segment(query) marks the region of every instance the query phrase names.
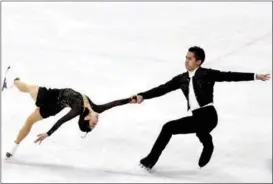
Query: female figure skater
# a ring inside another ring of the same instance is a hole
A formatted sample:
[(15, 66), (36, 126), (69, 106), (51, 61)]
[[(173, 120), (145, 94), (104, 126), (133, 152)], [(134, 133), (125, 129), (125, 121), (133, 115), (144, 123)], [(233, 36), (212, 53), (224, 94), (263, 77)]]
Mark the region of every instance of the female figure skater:
[[(72, 89), (71, 88), (55, 89), (48, 88), (36, 85), (31, 85), (26, 83), (22, 81), (17, 77), (10, 78), (7, 76), (4, 80), (2, 91), (6, 88), (10, 88), (14, 85), (21, 92), (27, 93), (31, 96), (35, 103), (37, 107), (29, 116), (26, 121), (24, 125), (19, 132), (12, 148), (9, 152), (6, 153), (6, 157), (8, 158), (14, 155), (16, 150), (18, 146), (22, 141), (29, 133), (31, 129), (34, 124), (41, 120), (57, 114), (66, 107), (70, 107), (71, 109), (68, 113), (58, 120), (52, 127), (52, 128), (45, 133), (39, 134), (37, 139), (34, 142), (39, 144), (46, 138), (50, 136), (63, 124), (79, 115), (79, 120), (78, 122), (80, 130), (87, 133), (91, 131), (96, 125), (99, 119), (98, 114), (99, 114), (113, 107), (123, 105), (131, 102), (131, 99), (129, 98), (118, 100), (108, 103), (101, 105), (97, 105), (92, 102), (87, 95), (83, 94)], [(11, 68), (9, 67), (7, 71)]]

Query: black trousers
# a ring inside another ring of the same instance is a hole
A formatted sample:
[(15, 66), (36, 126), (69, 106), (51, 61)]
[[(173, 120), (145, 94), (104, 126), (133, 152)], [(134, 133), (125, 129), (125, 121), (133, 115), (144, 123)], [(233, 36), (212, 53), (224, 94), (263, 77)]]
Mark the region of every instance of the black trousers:
[(141, 160), (141, 163), (147, 167), (151, 168), (155, 165), (159, 158), (162, 152), (171, 139), (172, 135), (180, 134), (184, 134), (195, 133), (204, 147), (202, 153), (204, 158), (201, 159), (202, 154), (199, 161), (199, 166), (201, 167), (209, 161), (213, 150), (213, 146), (212, 137), (209, 133), (216, 127), (218, 120), (217, 112), (213, 106), (208, 106), (196, 110), (192, 112), (194, 115), (190, 116), (168, 122), (164, 125), (148, 156)]

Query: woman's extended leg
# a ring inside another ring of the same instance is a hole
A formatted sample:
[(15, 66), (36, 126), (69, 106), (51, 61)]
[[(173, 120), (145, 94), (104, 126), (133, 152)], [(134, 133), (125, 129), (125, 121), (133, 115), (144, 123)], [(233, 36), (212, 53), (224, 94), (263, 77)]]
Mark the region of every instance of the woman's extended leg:
[(9, 157), (13, 156), (14, 155), (16, 150), (18, 146), (21, 142), (29, 133), (33, 125), (37, 122), (43, 119), (41, 115), (40, 116), (40, 112), (39, 108), (36, 108), (36, 109), (27, 119), (24, 125), (19, 132), (15, 141), (15, 143), (12, 148), (9, 152), (7, 152), (6, 156)]
[(29, 93), (34, 101), (36, 102), (38, 92), (39, 88), (39, 86), (37, 85), (31, 85), (24, 82), (19, 79), (15, 79), (14, 82), (14, 83), (18, 90), (22, 92)]
[(29, 133), (33, 125), (37, 122), (43, 119), (41, 115), (40, 114), (39, 108), (37, 108), (27, 119), (24, 125), (19, 132), (15, 141), (16, 144), (20, 144), (20, 143)]

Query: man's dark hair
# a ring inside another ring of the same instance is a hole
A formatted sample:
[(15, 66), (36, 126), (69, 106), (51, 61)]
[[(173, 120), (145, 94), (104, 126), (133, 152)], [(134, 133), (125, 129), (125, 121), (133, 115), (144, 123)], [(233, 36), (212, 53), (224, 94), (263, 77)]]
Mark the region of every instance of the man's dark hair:
[(187, 50), (190, 52), (193, 52), (195, 56), (196, 60), (201, 60), (201, 65), (204, 61), (205, 59), (205, 52), (204, 51), (201, 47), (195, 46), (191, 47)]

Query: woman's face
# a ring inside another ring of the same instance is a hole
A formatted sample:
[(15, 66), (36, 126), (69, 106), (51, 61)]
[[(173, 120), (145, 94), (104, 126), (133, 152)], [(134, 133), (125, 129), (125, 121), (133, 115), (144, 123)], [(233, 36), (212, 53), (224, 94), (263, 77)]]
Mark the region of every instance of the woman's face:
[(89, 114), (89, 124), (92, 129), (97, 125), (99, 118), (98, 114), (96, 113), (93, 113)]

